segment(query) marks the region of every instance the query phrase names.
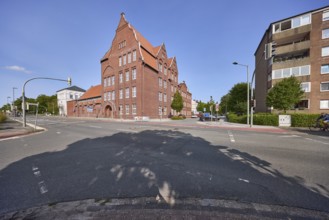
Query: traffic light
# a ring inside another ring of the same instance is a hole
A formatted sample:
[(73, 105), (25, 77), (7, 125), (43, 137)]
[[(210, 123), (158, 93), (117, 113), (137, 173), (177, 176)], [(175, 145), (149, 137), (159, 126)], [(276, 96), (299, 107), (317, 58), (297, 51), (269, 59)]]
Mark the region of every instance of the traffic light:
[(272, 41), (274, 42), (271, 42), (267, 44), (265, 44), (265, 60), (269, 59), (276, 55), (276, 44), (277, 46), (276, 42)]
[(250, 107), (256, 107), (256, 100), (255, 99), (251, 99), (250, 102)]
[(67, 82), (68, 80), (68, 85), (71, 86), (72, 85), (72, 81), (70, 77), (69, 76)]

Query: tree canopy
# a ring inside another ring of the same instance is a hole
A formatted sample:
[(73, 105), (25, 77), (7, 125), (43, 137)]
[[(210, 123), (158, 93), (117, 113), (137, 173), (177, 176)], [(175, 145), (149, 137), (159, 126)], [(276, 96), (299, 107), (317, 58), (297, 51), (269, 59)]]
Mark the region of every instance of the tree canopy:
[(239, 83), (234, 85), (231, 89), (227, 95), (222, 96), (220, 104), (221, 108), (221, 112), (225, 111), (225, 113), (228, 112), (233, 112), (243, 114), (241, 113), (246, 113), (247, 109), (247, 88), (248, 84), (246, 83)]
[(292, 76), (293, 77), (285, 78), (281, 81), (277, 83), (272, 87), (268, 93), (267, 97), (266, 102), (267, 105), (279, 110), (283, 110), (285, 112), (290, 109), (294, 105), (300, 102), (300, 101), (303, 96), (304, 92), (301, 88), (300, 83), (296, 77)]
[(173, 100), (171, 104), (171, 108), (175, 110), (176, 112), (180, 112), (183, 108), (183, 99), (181, 95), (177, 90), (176, 93), (175, 92)]

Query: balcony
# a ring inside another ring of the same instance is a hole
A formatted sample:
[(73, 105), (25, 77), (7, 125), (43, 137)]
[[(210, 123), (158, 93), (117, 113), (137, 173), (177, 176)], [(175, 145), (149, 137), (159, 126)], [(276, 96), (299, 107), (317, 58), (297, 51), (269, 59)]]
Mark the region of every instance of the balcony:
[(272, 36), (272, 40), (278, 42), (283, 39), (290, 38), (288, 39), (292, 40), (296, 37), (300, 37), (301, 35), (309, 33), (311, 30), (311, 24), (307, 24), (309, 25), (304, 25), (297, 28), (290, 29), (282, 31), (283, 32), (274, 33)]
[(288, 58), (280, 60), (275, 61), (272, 65), (272, 68), (273, 70), (278, 69), (290, 68), (291, 67), (300, 66), (309, 65), (310, 63), (310, 58), (308, 55), (307, 57), (297, 58)]
[(297, 42), (298, 43), (294, 42), (293, 43), (282, 46), (277, 46), (276, 49), (276, 55), (285, 54), (291, 53), (299, 51), (308, 50), (310, 47), (310, 42), (308, 39), (307, 41)]

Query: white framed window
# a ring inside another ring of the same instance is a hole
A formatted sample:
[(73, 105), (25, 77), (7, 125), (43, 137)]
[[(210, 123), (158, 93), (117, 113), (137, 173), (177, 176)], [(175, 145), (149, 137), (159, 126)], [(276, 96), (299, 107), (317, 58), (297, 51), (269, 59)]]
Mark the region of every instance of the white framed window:
[(124, 54), (123, 57), (123, 65), (126, 65), (126, 60), (127, 62), (126, 55), (127, 54)]
[(104, 87), (107, 87), (107, 79), (105, 77), (103, 83), (104, 83)]
[(162, 63), (159, 63), (159, 67), (158, 65), (159, 72), (162, 72)]
[(164, 79), (163, 84), (163, 86), (166, 90), (167, 86), (167, 83)]
[(130, 75), (130, 74), (129, 70), (126, 70), (125, 77), (126, 82), (129, 81)]
[(163, 115), (167, 115), (167, 107), (164, 107), (163, 110)]
[(159, 95), (159, 101), (162, 101), (162, 93), (160, 91), (158, 95)]
[(130, 109), (129, 105), (125, 105), (125, 114), (128, 115), (130, 114)]
[(115, 83), (115, 76), (110, 77), (112, 78), (112, 84), (114, 87)]
[(123, 99), (123, 89), (120, 89), (119, 92), (119, 99)]
[(159, 87), (162, 87), (162, 78), (158, 78), (158, 81)]
[(108, 77), (107, 79), (108, 83), (107, 81), (108, 86), (111, 86), (111, 77)]
[(327, 29), (323, 29), (322, 32), (322, 39), (326, 39), (329, 38), (329, 28)]
[(310, 65), (305, 65), (307, 66), (302, 66), (289, 68), (283, 69), (273, 70), (272, 73), (272, 78), (275, 79), (286, 78), (291, 76), (292, 75), (297, 77), (299, 76), (310, 75)]
[(108, 92), (107, 95), (107, 100), (110, 101), (111, 101), (111, 92)]
[(323, 11), (323, 21), (328, 21), (329, 19), (329, 11), (325, 11), (324, 13)]
[(132, 104), (132, 114), (135, 115), (137, 114), (137, 109), (136, 104)]
[(133, 61), (136, 61), (136, 50), (133, 50)]
[(128, 64), (132, 63), (131, 62), (131, 52), (129, 52), (128, 55)]
[(164, 74), (167, 75), (167, 69), (168, 68), (164, 67)]
[(122, 58), (123, 57), (119, 56), (119, 65), (121, 68), (122, 64)]
[(115, 98), (115, 91), (112, 91), (112, 99), (114, 102)]
[(329, 64), (325, 64), (321, 66), (321, 74), (328, 74), (329, 72)]
[(119, 83), (122, 83), (123, 81), (123, 75), (120, 71), (119, 76)]
[(103, 98), (105, 102), (107, 99), (107, 92), (106, 94), (105, 92)]
[(305, 92), (311, 92), (311, 83), (309, 82), (302, 82), (300, 85), (302, 90)]
[(159, 115), (162, 115), (162, 108), (163, 107), (159, 106), (158, 111), (159, 111)]
[(320, 85), (320, 91), (329, 91), (329, 82), (321, 82)]
[(323, 47), (322, 50), (321, 54), (323, 58), (325, 56), (329, 56), (329, 46), (325, 47)]
[(130, 90), (128, 86), (125, 90), (125, 98), (129, 98), (130, 94)]
[(278, 33), (287, 30), (299, 27), (305, 25), (310, 24), (311, 22), (311, 14), (307, 14), (287, 20), (274, 24), (273, 23), (272, 29), (273, 33)]
[(329, 109), (329, 100), (320, 100), (320, 109)]
[(167, 94), (164, 94), (163, 96), (164, 102), (167, 102)]
[(132, 97), (135, 98), (137, 93), (136, 92), (136, 87), (132, 87)]
[(137, 73), (136, 68), (133, 68), (132, 71), (132, 80), (136, 80), (136, 77)]

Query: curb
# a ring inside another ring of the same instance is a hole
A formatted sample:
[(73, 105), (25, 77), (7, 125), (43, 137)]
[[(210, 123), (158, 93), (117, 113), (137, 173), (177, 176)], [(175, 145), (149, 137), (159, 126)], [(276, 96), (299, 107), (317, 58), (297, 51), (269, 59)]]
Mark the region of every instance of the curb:
[(78, 201), (55, 203), (4, 214), (0, 214), (0, 219), (93, 219), (172, 219), (235, 219), (282, 219), (286, 218), (299, 219), (329, 219), (329, 213), (320, 211), (304, 209), (295, 207), (288, 207), (277, 205), (268, 205), (264, 204), (240, 202), (232, 200), (206, 199), (189, 198), (185, 199), (179, 199), (175, 200), (174, 205), (167, 204), (163, 198), (145, 197), (140, 198), (118, 199), (90, 199)]

